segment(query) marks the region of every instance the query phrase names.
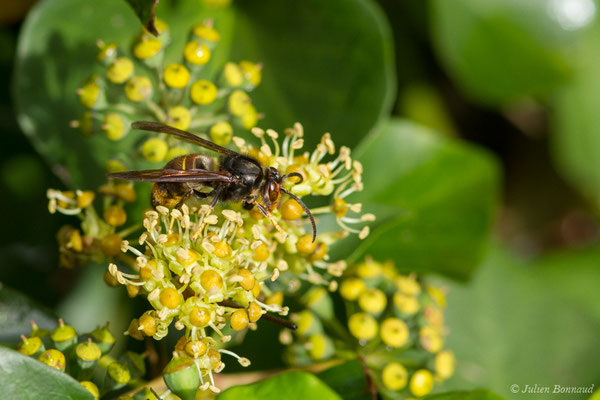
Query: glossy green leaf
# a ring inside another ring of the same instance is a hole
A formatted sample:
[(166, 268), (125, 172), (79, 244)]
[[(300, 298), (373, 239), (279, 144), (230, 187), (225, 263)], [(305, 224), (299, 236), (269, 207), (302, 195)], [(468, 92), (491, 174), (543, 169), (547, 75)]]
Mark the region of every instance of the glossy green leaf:
[(126, 0), (127, 2), (133, 9), (143, 25), (152, 33), (155, 35), (159, 35), (154, 23), (155, 21), (155, 10), (157, 3), (158, 5), (159, 0)]
[(332, 0), (326, 1), (312, 0), (285, 2), (278, 0), (267, 0), (258, 2), (238, 2), (231, 56), (235, 59), (239, 57), (262, 60), (265, 67), (263, 73), (264, 81), (253, 96), (260, 111), (265, 111), (265, 120), (260, 125), (281, 130), (298, 120), (303, 124), (308, 141), (313, 144), (325, 132), (331, 132), (337, 143), (353, 147), (374, 126), (376, 121), (390, 112), (395, 93), (395, 78), (393, 70), (392, 40), (387, 21), (375, 3), (368, 0)]
[(371, 226), (371, 233), (363, 242), (353, 236), (340, 245), (334, 254), (341, 258), (352, 251), (351, 259), (356, 260), (368, 253), (381, 260), (394, 259), (398, 268), (405, 271), (434, 272), (460, 279), (467, 279), (480, 260), (493, 221), (498, 200), (499, 172), (495, 160), (487, 153), (467, 144), (445, 138), (415, 124), (400, 120), (391, 120), (381, 126), (358, 147), (354, 155), (364, 166), (363, 180), (365, 189), (351, 198), (352, 202), (361, 202), (365, 211), (375, 213), (377, 219)]
[(431, 395), (424, 397), (424, 400), (503, 400), (503, 397), (499, 396), (492, 392), (487, 390), (474, 390), (472, 391), (459, 391), (443, 393)]
[[(252, 94), (254, 104), (267, 116), (260, 125), (281, 130), (297, 121), (304, 122), (307, 142), (314, 143), (327, 129), (336, 134), (336, 142), (353, 145), (373, 126), (380, 116), (389, 112), (394, 94), (394, 81), (389, 29), (378, 8), (367, 0), (347, 0), (288, 2), (273, 0), (257, 2), (235, 2), (228, 8), (208, 9), (197, 0), (164, 1), (157, 6), (157, 16), (169, 24), (172, 43), (167, 49), (166, 62), (181, 60), (181, 54), (190, 27), (210, 17), (221, 34), (221, 40), (212, 57), (212, 65), (221, 66), (228, 60), (239, 61), (246, 59), (263, 62), (263, 82)], [(75, 92), (94, 71), (98, 39), (118, 43), (127, 50), (141, 28), (133, 11), (122, 0), (47, 0), (39, 2), (29, 14), (21, 32), (16, 63), (15, 98), (20, 125), (37, 149), (52, 165), (55, 172), (73, 186), (94, 187), (103, 181), (103, 167), (107, 159), (126, 152), (133, 146), (139, 146), (139, 137), (132, 133), (119, 142), (110, 142), (101, 134), (86, 139), (76, 130), (69, 127), (69, 122), (84, 113)], [(139, 168), (144, 166), (132, 159), (129, 167)]]
[(249, 385), (235, 386), (225, 391), (216, 398), (219, 400), (232, 400), (236, 399), (255, 400), (303, 399), (337, 400), (341, 398), (330, 388), (314, 375), (306, 372), (298, 371), (293, 371), (280, 374)]
[(35, 321), (38, 326), (43, 329), (53, 329), (56, 325), (56, 319), (52, 312), (43, 307), (21, 293), (5, 286), (0, 285), (0, 342), (3, 343), (17, 342), (20, 335), (23, 334), (27, 336), (31, 331), (31, 326), (30, 321)]
[[(448, 383), (451, 388), (463, 390), (471, 388), (486, 387), (505, 397), (539, 400), (563, 396), (570, 399), (587, 399), (591, 393), (590, 389), (600, 375), (600, 349), (597, 345), (597, 333), (600, 329), (600, 306), (597, 295), (600, 284), (600, 270), (598, 266), (600, 248), (577, 252), (563, 252), (544, 257), (537, 261), (527, 262), (502, 249), (495, 248), (489, 255), (476, 276), (467, 287), (450, 283), (446, 324), (452, 328), (446, 346), (455, 351), (458, 362), (456, 374)], [(553, 391), (555, 386), (585, 388), (589, 393), (550, 394), (528, 392), (537, 385)]]
[[(126, 331), (133, 316), (131, 304), (125, 291), (109, 287), (105, 283), (103, 277), (107, 264), (90, 264), (84, 268), (74, 288), (65, 296), (57, 307), (57, 314), (80, 333), (86, 333), (94, 330), (100, 325), (110, 324), (110, 331), (118, 338), (121, 333)], [(123, 340), (118, 340), (112, 354), (119, 354), (119, 350), (126, 344)]]
[(571, 52), (581, 31), (594, 20), (596, 4), (591, 0), (572, 1), (556, 0), (432, 0), (431, 5), (431, 29), (434, 43), (441, 59), (456, 82), (470, 95), (485, 102), (494, 104), (503, 103), (525, 96), (547, 94), (568, 78), (572, 71)]
[(342, 398), (346, 400), (368, 400), (372, 398), (368, 391), (363, 367), (358, 360), (352, 360), (339, 365), (334, 366), (318, 374), (318, 378), (320, 379), (336, 392)]
[(560, 170), (583, 194), (593, 201), (596, 207), (600, 207), (600, 133), (597, 128), (600, 124), (600, 116), (598, 112), (598, 103), (600, 99), (600, 73), (598, 66), (600, 59), (600, 26), (595, 26), (588, 33), (581, 45), (580, 51), (576, 55), (578, 67), (577, 72), (569, 84), (559, 91), (554, 99), (554, 107), (552, 133), (552, 150)]
[(66, 374), (48, 366), (30, 357), (25, 356), (13, 350), (0, 346), (0, 387), (2, 391), (2, 398), (8, 399), (31, 400), (43, 399), (48, 400), (92, 400), (93, 396), (78, 382)]

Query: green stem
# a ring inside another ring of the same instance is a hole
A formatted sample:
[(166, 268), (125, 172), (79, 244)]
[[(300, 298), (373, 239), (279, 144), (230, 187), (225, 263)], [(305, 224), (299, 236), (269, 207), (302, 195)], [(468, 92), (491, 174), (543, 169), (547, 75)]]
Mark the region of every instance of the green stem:
[(222, 121), (225, 121), (230, 117), (226, 114), (218, 114), (211, 117), (201, 117), (195, 118), (192, 120), (189, 128), (197, 128), (206, 127)]
[(155, 103), (151, 100), (146, 100), (146, 104), (153, 114), (157, 120), (161, 122), (165, 122), (167, 120), (167, 116), (165, 112)]

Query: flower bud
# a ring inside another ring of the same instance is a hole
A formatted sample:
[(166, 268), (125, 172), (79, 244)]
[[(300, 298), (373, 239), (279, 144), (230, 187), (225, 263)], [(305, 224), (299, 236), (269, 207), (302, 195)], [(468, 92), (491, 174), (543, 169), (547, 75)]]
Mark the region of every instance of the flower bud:
[(203, 65), (209, 62), (211, 56), (211, 52), (206, 44), (195, 41), (192, 40), (185, 45), (184, 52), (184, 57), (187, 62), (194, 65)]
[(108, 139), (113, 141), (117, 141), (121, 139), (125, 136), (129, 129), (128, 125), (122, 116), (117, 113), (109, 112), (105, 116), (101, 127), (105, 134)]
[(348, 323), (349, 330), (352, 335), (356, 338), (360, 340), (369, 340), (375, 337), (378, 331), (378, 325), (376, 320), (370, 315), (366, 313), (355, 313), (349, 318)]
[(314, 313), (308, 310), (304, 310), (292, 317), (294, 321), (295, 321), (297, 325), (296, 334), (300, 336), (308, 336), (312, 334), (319, 333), (323, 331), (322, 325), (320, 320), (316, 317)]
[(334, 318), (333, 303), (327, 289), (321, 286), (316, 286), (312, 288), (302, 297), (301, 301), (313, 312), (322, 319), (326, 321)]
[(420, 369), (415, 372), (410, 378), (409, 387), (410, 391), (414, 396), (419, 397), (424, 396), (430, 393), (433, 387), (433, 376), (430, 371), (424, 369)]
[(155, 163), (160, 162), (164, 160), (168, 150), (168, 145), (164, 140), (157, 138), (151, 138), (146, 140), (142, 146), (142, 155), (147, 161)]
[(309, 348), (309, 353), (312, 359), (317, 360), (323, 360), (328, 358), (332, 356), (335, 351), (335, 347), (332, 341), (329, 337), (322, 333), (316, 333), (318, 334), (311, 335), (308, 340)]
[(40, 337), (34, 336), (28, 338), (22, 335), (21, 337), (22, 339), (17, 348), (19, 352), (27, 356), (31, 356), (35, 357), (45, 350), (45, 347)]
[(365, 289), (365, 283), (361, 279), (355, 278), (348, 278), (343, 280), (340, 287), (340, 294), (345, 300), (352, 301), (356, 300)]
[(167, 86), (180, 89), (186, 87), (189, 81), (190, 75), (189, 70), (184, 66), (180, 64), (175, 63), (166, 66), (163, 71), (163, 78)]
[(382, 381), (384, 386), (388, 389), (393, 391), (397, 391), (403, 389), (406, 385), (408, 381), (408, 373), (405, 367), (401, 364), (397, 362), (392, 362), (385, 366), (382, 372)]
[(134, 352), (128, 351), (120, 357), (119, 360), (120, 363), (128, 366), (132, 377), (135, 378), (141, 378), (146, 374), (145, 355), (136, 353)]
[(400, 347), (404, 346), (407, 342), (409, 338), (409, 330), (405, 322), (397, 318), (388, 318), (381, 323), (380, 333), (381, 337), (384, 343), (389, 346), (394, 347)]
[(186, 130), (189, 128), (191, 121), (191, 115), (189, 111), (186, 107), (180, 106), (176, 106), (169, 109), (167, 114), (168, 120), (167, 124), (181, 130)]
[(133, 62), (129, 58), (125, 57), (119, 57), (113, 61), (107, 69), (106, 74), (108, 80), (114, 83), (119, 84), (123, 83), (133, 74), (134, 68)]
[(108, 353), (111, 350), (115, 343), (115, 338), (111, 333), (108, 328), (108, 323), (104, 326), (96, 329), (90, 333), (90, 336), (99, 347), (103, 355)]
[(444, 350), (439, 352), (436, 356), (434, 360), (434, 368), (436, 375), (437, 379), (443, 380), (447, 379), (453, 375), (455, 369), (456, 363), (455, 357), (451, 350)]
[(104, 388), (109, 391), (118, 389), (126, 385), (131, 379), (131, 374), (127, 366), (118, 362), (113, 362), (107, 366), (107, 372), (105, 377)]
[(56, 369), (60, 371), (64, 371), (66, 363), (65, 356), (61, 351), (54, 349), (49, 349), (40, 354), (38, 360), (51, 367)]
[(193, 359), (189, 357), (182, 357), (174, 356), (166, 366), (163, 371), (163, 377), (167, 386), (171, 391), (184, 400), (194, 400), (196, 392), (201, 383), (200, 380), (199, 373)]
[(56, 349), (63, 352), (68, 349), (77, 342), (77, 334), (74, 328), (70, 326), (64, 324), (63, 320), (59, 318), (59, 326), (53, 330), (50, 336), (52, 340), (55, 345)]
[(385, 294), (380, 290), (375, 288), (371, 288), (363, 291), (360, 295), (358, 299), (358, 303), (361, 309), (372, 314), (377, 315), (381, 313), (386, 307), (387, 303), (387, 298)]
[(100, 395), (98, 387), (92, 382), (90, 381), (81, 381), (80, 383), (87, 391), (91, 393), (94, 399), (99, 399)]
[(210, 129), (210, 137), (212, 141), (221, 146), (225, 146), (230, 143), (233, 135), (233, 128), (229, 123), (225, 121), (221, 121), (213, 125)]
[(100, 358), (102, 354), (100, 347), (90, 339), (86, 342), (83, 342), (78, 344), (75, 348), (76, 361), (78, 366), (83, 370), (88, 369), (94, 366)]
[(193, 102), (200, 105), (204, 105), (209, 104), (215, 101), (218, 93), (217, 88), (213, 83), (207, 80), (200, 80), (193, 83), (190, 89), (190, 96)]

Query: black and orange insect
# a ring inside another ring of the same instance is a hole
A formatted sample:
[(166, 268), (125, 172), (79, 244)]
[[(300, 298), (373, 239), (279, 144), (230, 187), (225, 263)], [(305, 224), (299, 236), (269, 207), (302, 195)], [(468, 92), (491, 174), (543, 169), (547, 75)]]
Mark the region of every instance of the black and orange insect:
[[(296, 172), (283, 175), (274, 167), (264, 167), (255, 159), (218, 145), (188, 132), (160, 123), (144, 121), (132, 122), (132, 128), (172, 135), (182, 140), (222, 154), (217, 161), (208, 155), (195, 153), (177, 157), (171, 160), (161, 169), (130, 171), (106, 174), (110, 178), (154, 182), (151, 194), (151, 203), (153, 207), (161, 205), (170, 208), (180, 208), (190, 197), (212, 198), (210, 206), (214, 207), (218, 202), (242, 202), (242, 206), (248, 210), (257, 207), (263, 215), (273, 221), (270, 213), (277, 205), (282, 192), (293, 198), (303, 209), (309, 218), (312, 225), (314, 243), (316, 236), (316, 226), (313, 215), (305, 204), (295, 195), (283, 187), (283, 181), (294, 176), (302, 182), (302, 175)], [(207, 192), (207, 187), (212, 190)]]

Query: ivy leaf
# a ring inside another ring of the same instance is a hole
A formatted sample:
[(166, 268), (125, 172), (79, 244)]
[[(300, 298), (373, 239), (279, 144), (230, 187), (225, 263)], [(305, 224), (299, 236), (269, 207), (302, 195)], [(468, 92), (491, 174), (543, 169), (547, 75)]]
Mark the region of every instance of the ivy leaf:
[(424, 400), (502, 400), (504, 398), (490, 391), (479, 389), (481, 390), (465, 391), (459, 391), (436, 394), (427, 396), (422, 399)]
[(158, 32), (155, 26), (155, 9), (158, 4), (159, 0), (126, 0), (127, 2), (133, 9), (146, 29), (154, 35), (158, 37)]
[(236, 399), (255, 400), (276, 400), (290, 398), (305, 399), (337, 400), (342, 399), (335, 392), (314, 375), (306, 372), (298, 371), (290, 371), (263, 380), (249, 385), (235, 386), (226, 390), (217, 397), (218, 400), (231, 400)]
[(30, 321), (35, 321), (38, 326), (43, 329), (53, 329), (56, 325), (56, 319), (52, 312), (46, 309), (21, 293), (5, 286), (0, 285), (0, 342), (7, 343), (14, 342), (18, 340), (19, 335), (23, 334), (27, 335), (31, 330)]
[(334, 366), (324, 371), (320, 372), (317, 376), (332, 389), (339, 394), (340, 397), (346, 400), (370, 400), (371, 396), (368, 391), (365, 374), (360, 361), (356, 360), (352, 360), (339, 365)]
[(573, 57), (577, 61), (578, 69), (572, 80), (559, 91), (553, 99), (552, 151), (559, 168), (566, 178), (590, 200), (596, 207), (600, 206), (600, 165), (599, 161), (600, 135), (598, 128), (600, 120), (597, 110), (597, 106), (600, 99), (600, 72), (597, 67), (600, 60), (600, 24), (596, 24), (593, 28), (588, 31), (578, 50)]
[(484, 386), (507, 398), (516, 398), (515, 389), (523, 398), (545, 400), (553, 394), (522, 392), (529, 386), (549, 387), (551, 393), (555, 385), (586, 388), (588, 393), (571, 393), (565, 396), (571, 399), (587, 399), (600, 373), (599, 363), (600, 351), (597, 345), (597, 333), (600, 329), (600, 305), (597, 300), (597, 289), (600, 285), (600, 271), (598, 267), (600, 248), (596, 247), (582, 251), (565, 251), (547, 255), (538, 260), (526, 261), (506, 249), (495, 245), (473, 280), (466, 286), (450, 282), (446, 315), (447, 325), (453, 328), (447, 339), (447, 347), (455, 352), (458, 362), (455, 376), (447, 382), (449, 387), (462, 390)]
[(8, 399), (36, 399), (59, 400), (93, 400), (93, 396), (77, 381), (65, 373), (61, 372), (19, 352), (0, 346), (0, 388), (2, 388), (2, 397)]
[(363, 202), (363, 211), (375, 213), (377, 219), (371, 226), (371, 234), (362, 242), (352, 235), (335, 248), (334, 258), (345, 258), (349, 256), (352, 262), (367, 254), (371, 254), (381, 260), (392, 259), (396, 261), (396, 267), (404, 271), (433, 272), (459, 279), (467, 279), (481, 259), (490, 231), (498, 201), (499, 173), (495, 159), (485, 152), (473, 146), (440, 136), (427, 129), (403, 120), (393, 119), (381, 125), (359, 145), (354, 155), (363, 165), (364, 190), (350, 197), (351, 202)]
[(574, 65), (571, 55), (580, 33), (593, 19), (595, 5), (591, 2), (581, 2), (581, 8), (576, 16), (569, 13), (567, 2), (547, 0), (524, 1), (518, 0), (457, 0), (453, 1), (435, 0), (431, 2), (431, 29), (434, 44), (441, 59), (458, 84), (471, 96), (486, 103), (501, 104), (526, 96), (537, 95), (546, 95), (569, 78)]
[[(305, 126), (307, 144), (315, 143), (325, 131), (330, 130), (346, 144), (357, 143), (379, 119), (390, 111), (395, 89), (390, 30), (378, 7), (368, 0), (346, 0), (287, 2), (272, 0), (257, 2), (234, 2), (231, 6), (217, 9), (209, 8), (197, 0), (160, 1), (156, 11), (157, 16), (168, 23), (171, 43), (166, 50), (165, 63), (180, 61), (191, 27), (211, 17), (222, 37), (213, 54), (209, 68), (217, 71), (228, 60), (239, 62), (246, 59), (263, 63), (263, 83), (251, 94), (257, 109), (266, 116), (260, 126), (282, 130), (300, 120)], [(34, 146), (47, 160), (57, 174), (72, 187), (95, 187), (104, 182), (104, 165), (107, 159), (120, 155), (139, 154), (139, 136), (132, 132), (119, 142), (111, 142), (99, 133), (87, 139), (69, 126), (69, 122), (80, 117), (84, 111), (77, 98), (76, 91), (94, 71), (104, 73), (104, 69), (95, 69), (97, 52), (96, 41), (116, 42), (127, 52), (140, 29), (136, 16), (125, 2), (118, 0), (46, 0), (38, 3), (28, 15), (20, 34), (16, 61), (14, 93), (19, 124)], [(129, 168), (147, 167), (132, 159)]]

